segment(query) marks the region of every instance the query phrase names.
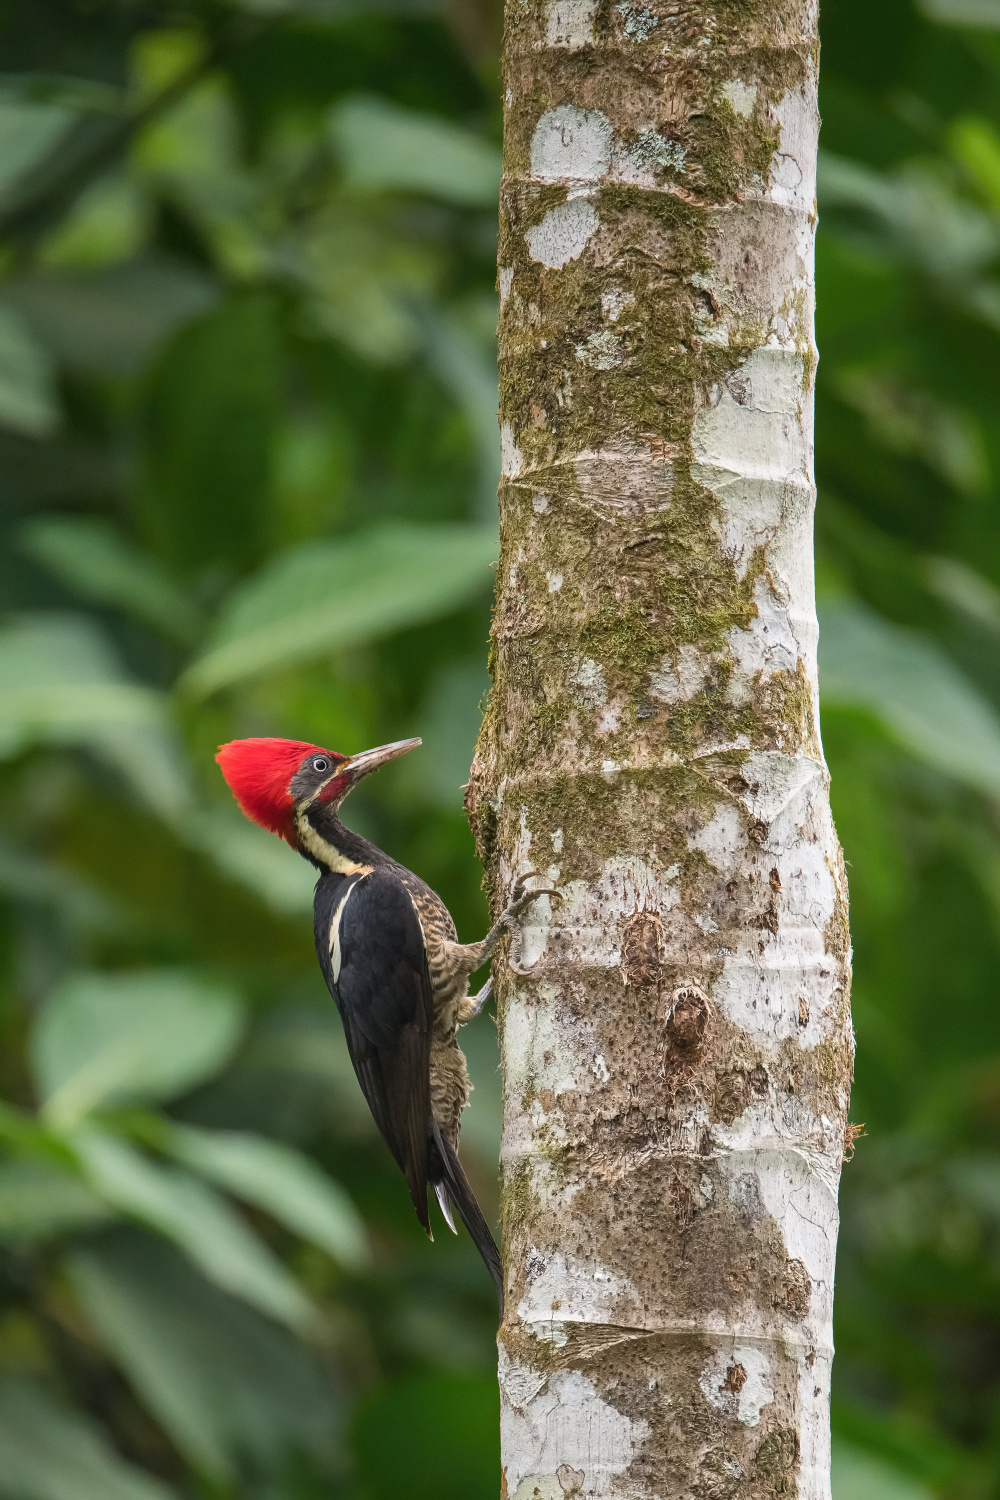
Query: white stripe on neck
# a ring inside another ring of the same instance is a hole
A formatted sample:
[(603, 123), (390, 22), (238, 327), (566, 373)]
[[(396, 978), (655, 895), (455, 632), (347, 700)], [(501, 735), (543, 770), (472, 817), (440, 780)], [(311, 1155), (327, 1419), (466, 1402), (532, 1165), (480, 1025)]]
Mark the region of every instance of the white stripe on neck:
[(306, 812), (300, 812), (296, 819), (297, 832), (300, 845), (334, 873), (346, 875), (362, 873), (371, 874), (372, 866), (350, 858), (321, 836), (309, 821)]

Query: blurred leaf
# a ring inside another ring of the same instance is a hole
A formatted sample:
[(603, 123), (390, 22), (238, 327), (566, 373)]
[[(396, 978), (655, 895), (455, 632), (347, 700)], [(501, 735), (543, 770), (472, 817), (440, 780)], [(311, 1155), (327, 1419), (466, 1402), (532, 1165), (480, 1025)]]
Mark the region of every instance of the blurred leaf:
[(319, 1451), (329, 1446), (335, 1424), (330, 1392), (313, 1355), (278, 1326), (206, 1283), (168, 1244), (126, 1230), (73, 1253), (68, 1261), (69, 1277), (91, 1323), (122, 1365), (136, 1390), (188, 1460), (202, 1472), (231, 1482), (239, 1454), (252, 1454), (261, 1462), (284, 1457), (291, 1445)]
[(58, 103), (34, 101), (23, 97), (8, 86), (0, 89), (0, 203), (13, 185), (39, 164), (66, 133), (75, 118), (74, 111)]
[(255, 14), (268, 15), (290, 15), (319, 20), (333, 20), (360, 15), (416, 16), (440, 14), (442, 0), (235, 0), (240, 8)]
[(354, 1271), (362, 1268), (368, 1261), (367, 1240), (359, 1214), (345, 1191), (301, 1153), (262, 1137), (243, 1133), (199, 1130), (179, 1126), (171, 1128), (164, 1140), (165, 1148), (178, 1160), (249, 1203), (265, 1210), (293, 1233), (325, 1249), (337, 1262)]
[(846, 602), (824, 608), (821, 615), (820, 675), (822, 697), (827, 701), (859, 704), (873, 711), (912, 752), (937, 769), (994, 798), (1000, 796), (1000, 715), (931, 638), (892, 625), (858, 602)]
[(149, 535), (173, 566), (189, 571), (224, 562), (233, 563), (255, 559), (263, 542), (269, 494), (272, 444), (277, 412), (278, 347), (273, 304), (264, 294), (236, 296), (180, 334), (167, 349), (153, 375), (146, 412), (146, 470), (143, 510)]
[(176, 25), (168, 27), (154, 27), (142, 30), (133, 38), (129, 53), (129, 63), (139, 98), (146, 102), (155, 98), (171, 85), (179, 82), (195, 68), (205, 62), (207, 54), (206, 39), (195, 25)]
[(426, 236), (420, 239), (402, 234), (395, 217), (373, 205), (360, 205), (338, 200), (317, 215), (303, 230), (303, 257), (298, 268), (307, 293), (305, 308), (313, 329), (324, 338), (336, 337), (367, 361), (381, 364), (401, 361), (415, 354), (421, 343), (420, 308), (433, 293), (441, 269), (439, 249)]
[(291, 1074), (291, 1088), (297, 1097), (311, 1092), (329, 1102), (340, 1129), (346, 1130), (353, 1136), (374, 1136), (375, 1127), (350, 1059), (340, 1020), (332, 1005), (325, 1008), (289, 1009), (272, 1012), (255, 1027), (240, 1055), (238, 1067), (241, 1074), (248, 1075), (255, 1092), (265, 1093), (260, 1080), (268, 1074)]
[(7, 301), (0, 303), (0, 424), (38, 439), (51, 435), (59, 424), (60, 416), (51, 361), (16, 308)]
[(122, 920), (106, 897), (57, 860), (42, 858), (0, 841), (0, 894), (16, 904), (36, 904), (53, 908), (70, 930), (96, 931), (113, 929)]
[(982, 117), (962, 116), (952, 122), (949, 131), (949, 142), (953, 154), (967, 169), (989, 200), (994, 209), (1000, 209), (1000, 138), (990, 121)]
[[(935, 1492), (952, 1484), (960, 1470), (961, 1458), (957, 1446), (934, 1430), (934, 1425), (921, 1415), (901, 1409), (875, 1408), (834, 1399), (832, 1410), (832, 1421), (836, 1439), (855, 1455), (876, 1462), (899, 1480), (920, 1486), (920, 1494), (927, 1485)], [(901, 1167), (904, 1178), (907, 1169), (926, 1159), (926, 1150), (915, 1144), (916, 1152), (901, 1139), (894, 1163), (890, 1157), (887, 1161), (891, 1180)], [(908, 1185), (901, 1183), (904, 1196)]]
[(185, 971), (149, 971), (126, 974), (81, 974), (65, 980), (51, 996), (40, 1017), (32, 1039), (32, 1058), (44, 1115), (50, 1123), (64, 1129), (98, 1107), (123, 1100), (168, 1099), (202, 1081), (218, 1069), (235, 1047), (244, 1024), (240, 999), (227, 986)]
[(315, 1323), (315, 1311), (302, 1289), (276, 1256), (219, 1194), (185, 1172), (161, 1167), (120, 1138), (94, 1128), (80, 1126), (70, 1138), (92, 1187), (116, 1210), (158, 1231), (185, 1251), (200, 1269), (218, 1286), (301, 1333)]
[[(466, 309), (468, 315), (464, 321), (455, 315), (428, 315), (423, 322), (429, 360), (433, 369), (464, 410), (479, 453), (476, 514), (486, 523), (493, 523), (497, 514), (497, 488), (500, 478), (501, 464), (498, 422), (499, 392), (495, 342), (497, 307), (492, 297)], [(474, 320), (478, 312), (480, 325), (477, 330)]]
[(495, 1171), (500, 1155), (502, 1128), (502, 1098), (499, 1039), (494, 1016), (487, 1010), (461, 1031), (461, 1044), (467, 1058), (469, 1073), (474, 1092), (474, 1102), (464, 1114), (462, 1124), (462, 1147), (469, 1146), (477, 1153), (487, 1167)]
[(188, 691), (202, 695), (273, 669), (378, 638), (395, 630), (447, 613), (489, 586), (489, 565), (499, 550), (496, 533), (487, 528), (455, 525), (419, 526), (396, 524), (356, 534), (342, 541), (312, 544), (281, 556), (234, 592), (226, 603), (206, 653), (187, 670), (180, 682)]
[(41, 1124), (36, 1116), (0, 1100), (0, 1140), (15, 1153), (46, 1163), (54, 1163), (58, 1169), (75, 1172), (78, 1164), (72, 1149), (58, 1136)]
[(138, 374), (166, 339), (187, 323), (206, 314), (219, 298), (216, 283), (206, 272), (165, 257), (151, 255), (96, 271), (34, 271), (15, 276), (4, 285), (4, 297), (20, 312), (57, 360), (70, 368), (120, 376)]
[(102, 521), (72, 518), (41, 518), (28, 524), (21, 534), (24, 550), (84, 596), (99, 603), (119, 606), (178, 640), (190, 640), (198, 621), (198, 612), (154, 558), (129, 545), (113, 527)]
[(14, 756), (33, 743), (83, 746), (124, 772), (146, 801), (164, 816), (175, 817), (185, 806), (189, 795), (175, 737), (167, 718), (162, 694), (127, 680), (100, 626), (88, 617), (51, 612), (18, 618), (0, 627), (0, 758)]
[(1000, 0), (918, 0), (919, 7), (930, 20), (949, 25), (1000, 29)]
[(833, 1500), (932, 1500), (933, 1491), (893, 1467), (883, 1459), (876, 1457), (842, 1441), (835, 1441), (833, 1447), (832, 1482)]
[(57, 105), (69, 111), (71, 119), (80, 110), (118, 114), (125, 106), (123, 91), (114, 85), (91, 78), (50, 71), (28, 71), (8, 72), (0, 76), (0, 96), (6, 101), (33, 105)]
[(122, 262), (138, 254), (149, 236), (153, 223), (153, 203), (125, 174), (119, 173), (100, 178), (85, 190), (66, 217), (46, 239), (39, 258), (49, 268), (95, 268)]
[(371, 96), (354, 96), (338, 104), (331, 115), (329, 129), (332, 142), (338, 150), (349, 185), (375, 190), (400, 189), (429, 194), (458, 204), (492, 208), (497, 203), (500, 180), (500, 152), (498, 146), (448, 121), (403, 108), (384, 99)]
[(981, 1153), (976, 1155), (957, 1155), (947, 1164), (946, 1173), (949, 1180), (964, 1198), (974, 1204), (976, 1208), (995, 1220), (1000, 1219), (1000, 1157), (994, 1154)]
[(95, 1424), (55, 1400), (43, 1387), (27, 1380), (7, 1378), (0, 1381), (0, 1494), (15, 1500), (170, 1500), (176, 1493), (159, 1480), (121, 1459)]
[(362, 1406), (354, 1423), (352, 1443), (367, 1493), (373, 1500), (396, 1500), (405, 1493), (408, 1500), (442, 1500), (442, 1496), (465, 1500), (495, 1500), (500, 1478), (499, 1427), (499, 1399), (495, 1378), (436, 1374), (424, 1374), (377, 1392)]
[(891, 372), (844, 368), (837, 377), (837, 389), (842, 398), (866, 417), (874, 433), (886, 446), (903, 455), (920, 457), (949, 483), (972, 494), (981, 494), (989, 488), (990, 474), (988, 459), (979, 425), (970, 412), (946, 404)]
[(0, 463), (8, 493), (25, 506), (76, 504), (113, 492), (121, 480), (121, 456), (95, 441), (92, 435), (86, 438), (64, 436), (39, 442), (0, 426)]
[(938, 598), (992, 632), (1000, 632), (1000, 590), (981, 574), (958, 559), (944, 556), (933, 556), (925, 559), (925, 569), (930, 586)]
[(0, 628), (0, 753), (15, 754), (31, 739), (71, 741), (99, 736), (107, 728), (149, 729), (160, 726), (162, 709), (158, 694), (123, 680), (100, 628), (88, 618), (49, 613), (23, 618)]
[(201, 850), (215, 865), (219, 871), (255, 894), (280, 915), (301, 916), (312, 912), (317, 872), (283, 841), (278, 840), (233, 810), (220, 808), (212, 810), (200, 810), (183, 825), (183, 836), (188, 844)]
[(0, 1241), (27, 1241), (45, 1239), (68, 1231), (90, 1228), (110, 1217), (108, 1207), (76, 1177), (39, 1161), (11, 1161), (0, 1164)]
[[(269, 250), (259, 228), (260, 182), (244, 163), (240, 114), (229, 76), (220, 71), (201, 76), (181, 93), (169, 110), (157, 114), (136, 139), (131, 162), (137, 177), (176, 203), (198, 226), (222, 268), (239, 281), (248, 281), (271, 269)], [(156, 93), (191, 68), (200, 68), (206, 40), (198, 30), (145, 31), (133, 53), (141, 75)]]
[[(877, 172), (867, 165), (822, 152), (819, 161), (818, 190), (824, 213), (844, 208), (862, 210), (887, 233), (881, 247), (925, 268), (937, 278), (955, 278), (979, 270), (996, 256), (1000, 243), (1000, 228), (991, 215), (957, 194), (947, 176), (935, 163), (908, 162), (892, 175)], [(962, 295), (968, 288), (959, 284), (953, 289)]]
[(469, 778), (472, 759), (482, 720), (481, 703), (489, 688), (489, 678), (482, 660), (478, 656), (447, 663), (437, 673), (420, 711), (419, 726), (426, 753), (420, 757), (408, 757), (400, 767), (398, 781), (407, 797), (458, 810), (463, 806), (463, 789)]

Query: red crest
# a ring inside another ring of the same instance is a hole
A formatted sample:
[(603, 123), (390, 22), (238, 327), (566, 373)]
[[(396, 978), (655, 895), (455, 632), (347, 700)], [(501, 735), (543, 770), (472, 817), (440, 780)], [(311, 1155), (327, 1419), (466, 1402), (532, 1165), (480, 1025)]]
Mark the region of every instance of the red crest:
[(216, 758), (225, 779), (244, 814), (259, 825), (281, 836), (293, 847), (297, 846), (293, 801), (288, 785), (304, 759), (311, 754), (322, 754), (329, 757), (333, 765), (342, 762), (346, 757), (309, 743), (277, 738), (259, 737), (233, 741), (219, 747)]

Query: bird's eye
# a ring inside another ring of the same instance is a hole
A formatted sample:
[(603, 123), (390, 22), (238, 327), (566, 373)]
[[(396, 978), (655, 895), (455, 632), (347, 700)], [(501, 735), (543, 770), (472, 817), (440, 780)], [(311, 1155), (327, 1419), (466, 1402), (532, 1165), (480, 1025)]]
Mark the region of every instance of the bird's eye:
[(328, 758), (323, 756), (318, 756), (313, 759), (312, 766), (314, 770), (319, 773), (324, 773), (330, 769), (331, 764)]

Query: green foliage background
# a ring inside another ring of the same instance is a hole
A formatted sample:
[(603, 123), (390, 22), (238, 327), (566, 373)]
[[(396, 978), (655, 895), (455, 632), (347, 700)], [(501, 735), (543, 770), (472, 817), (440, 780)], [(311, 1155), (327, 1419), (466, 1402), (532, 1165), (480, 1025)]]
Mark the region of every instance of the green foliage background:
[[(311, 949), (309, 870), (236, 815), (211, 758), (221, 739), (283, 733), (349, 751), (419, 732), (426, 748), (373, 779), (351, 802), (352, 820), (437, 886), (470, 940), (487, 920), (461, 801), (485, 679), (497, 469), (494, 266), (500, 128), (496, 6), (303, 0), (7, 0), (0, 8), (0, 1406), (0, 1495), (17, 1500), (391, 1500), (485, 1500), (498, 1492), (493, 1291), (465, 1237), (426, 1244), (361, 1102)], [(1000, 1496), (1000, 519), (1000, 0), (828, 0), (824, 8), (817, 438), (823, 728), (852, 885), (859, 1051), (854, 1117), (868, 1127), (843, 1181), (834, 1410), (836, 1500)], [(495, 1209), (499, 1106), (495, 1031), (485, 1016), (465, 1033), (477, 1088), (462, 1144), (481, 1199)]]

